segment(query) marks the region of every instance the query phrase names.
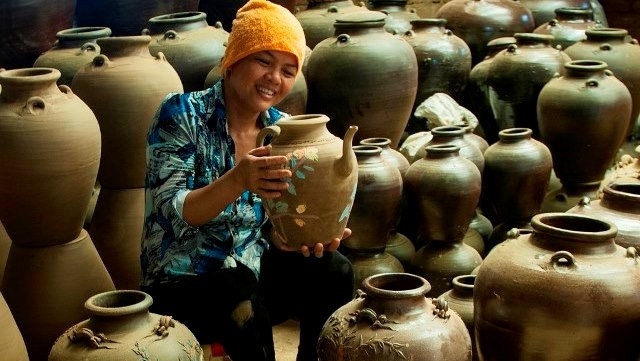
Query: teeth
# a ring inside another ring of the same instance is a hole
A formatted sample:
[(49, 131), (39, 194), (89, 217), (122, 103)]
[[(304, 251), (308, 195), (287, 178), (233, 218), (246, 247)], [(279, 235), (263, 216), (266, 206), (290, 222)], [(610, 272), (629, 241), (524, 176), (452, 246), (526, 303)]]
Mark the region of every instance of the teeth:
[(266, 95), (272, 96), (276, 93), (275, 92), (267, 88), (262, 87), (258, 87), (258, 91), (265, 94)]

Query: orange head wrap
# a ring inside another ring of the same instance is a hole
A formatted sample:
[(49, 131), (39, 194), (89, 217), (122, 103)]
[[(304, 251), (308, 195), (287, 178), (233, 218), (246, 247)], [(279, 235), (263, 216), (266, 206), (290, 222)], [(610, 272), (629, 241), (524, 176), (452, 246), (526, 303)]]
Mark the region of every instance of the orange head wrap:
[(292, 54), (298, 59), (298, 73), (302, 69), (306, 47), (306, 42), (303, 29), (299, 21), (288, 9), (267, 0), (250, 0), (239, 9), (233, 22), (231, 31), (228, 38), (225, 53), (220, 66), (223, 74), (232, 65), (246, 56), (260, 51), (271, 50), (287, 52)]

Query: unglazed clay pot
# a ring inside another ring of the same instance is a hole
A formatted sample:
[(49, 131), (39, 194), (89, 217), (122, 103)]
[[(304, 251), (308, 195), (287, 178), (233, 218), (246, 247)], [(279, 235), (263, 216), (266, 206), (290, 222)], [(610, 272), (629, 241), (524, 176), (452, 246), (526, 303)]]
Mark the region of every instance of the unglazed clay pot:
[(449, 308), (457, 312), (465, 324), (472, 337), (471, 338), (473, 351), (473, 360), (479, 360), (475, 346), (473, 314), (473, 292), (476, 275), (468, 274), (455, 277), (452, 282), (452, 288), (441, 295), (440, 297), (448, 302)]
[(509, 128), (499, 132), (500, 140), (489, 147), (484, 153), (485, 167), (482, 177), (482, 192), (480, 205), (484, 215), (488, 217), (493, 224), (528, 219), (539, 213), (546, 193), (553, 165), (551, 153), (545, 144), (532, 138), (532, 131), (528, 128)]
[(424, 297), (430, 287), (429, 283), (422, 277), (406, 273), (388, 273), (371, 276), (364, 280), (362, 289), (356, 298), (336, 310), (329, 318), (322, 329), (318, 343), (319, 361), (375, 360), (454, 361), (471, 360), (471, 341), (470, 336), (460, 316), (448, 306), (448, 302), (443, 299), (435, 299)]
[(306, 9), (296, 12), (295, 15), (302, 27), (305, 34), (307, 46), (312, 49), (321, 41), (334, 35), (334, 29), (333, 25), (337, 17), (350, 12), (357, 11), (367, 11), (366, 7), (362, 6), (357, 6), (353, 1), (349, 0), (323, 1), (321, 0), (310, 0)]
[(153, 301), (150, 295), (143, 292), (134, 290), (115, 290), (96, 294), (86, 300), (84, 307), (91, 317), (70, 327), (58, 337), (49, 354), (48, 361), (112, 360), (131, 361), (147, 360), (168, 361), (182, 360), (189, 361), (201, 361), (203, 356), (201, 347), (193, 334), (183, 323), (168, 316), (148, 312)]
[(593, 10), (589, 8), (564, 7), (555, 9), (555, 18), (537, 27), (533, 33), (548, 34), (555, 37), (550, 43), (554, 46), (560, 46), (563, 50), (575, 43), (586, 39), (586, 30), (590, 28), (601, 27), (600, 23), (594, 20), (593, 14)]
[(407, 7), (408, 1), (406, 0), (369, 0), (366, 3), (368, 9), (374, 11), (378, 11), (387, 15), (384, 28), (388, 32), (395, 35), (400, 35), (412, 29), (412, 25), (411, 22), (420, 18), (415, 9)]
[(471, 141), (470, 138), (465, 136), (467, 131), (464, 127), (452, 125), (444, 125), (433, 128), (431, 131), (432, 138), (426, 143), (425, 148), (431, 145), (448, 144), (452, 144), (459, 147), (460, 156), (473, 162), (481, 173), (483, 172), (485, 163), (483, 153), (475, 142)]
[(362, 287), (363, 281), (370, 276), (386, 273), (400, 273), (405, 272), (404, 266), (402, 264), (396, 257), (389, 253), (384, 251), (373, 253), (366, 253), (350, 250), (345, 252), (346, 257), (348, 258), (353, 267), (354, 273), (354, 283), (355, 287), (354, 291)]
[(285, 155), (289, 158), (288, 167), (292, 172), (287, 192), (277, 199), (264, 199), (263, 204), (268, 215), (273, 224), (273, 230), (277, 236), (289, 246), (297, 249), (303, 244), (312, 246), (319, 242), (325, 244), (336, 238), (341, 238), (349, 218), (358, 184), (357, 159), (352, 148), (353, 137), (358, 128), (352, 125), (344, 135), (344, 140), (335, 136), (328, 131), (326, 125), (330, 120), (325, 114), (305, 114), (291, 116), (278, 121), (276, 125), (263, 128), (257, 137), (256, 146), (262, 146), (267, 136), (273, 137), (271, 155)]
[(534, 139), (539, 139), (540, 135), (536, 110), (537, 100), (541, 90), (556, 74), (565, 74), (564, 64), (571, 60), (564, 52), (551, 46), (552, 35), (525, 33), (517, 33), (513, 35), (517, 42), (496, 55), (491, 63), (487, 78), (490, 102), (499, 130), (511, 128), (530, 128)]
[(472, 66), (482, 61), (487, 54), (486, 46), (489, 41), (501, 37), (509, 37), (516, 33), (526, 33), (535, 30), (535, 22), (530, 10), (519, 1), (503, 0), (452, 0), (443, 5), (436, 13), (434, 17), (447, 19), (447, 26), (455, 34), (464, 40), (471, 50), (472, 56)]
[(636, 341), (640, 326), (640, 285), (637, 281), (640, 276), (640, 267), (636, 248), (626, 249), (614, 243), (617, 232), (616, 225), (600, 219), (571, 213), (540, 213), (532, 218), (533, 233), (510, 238), (492, 249), (479, 267), (474, 287), (474, 308), (475, 334), (480, 360), (573, 360), (637, 360), (640, 355), (640, 346)]
[(634, 247), (640, 250), (640, 183), (612, 183), (604, 186), (603, 193), (601, 198), (592, 200), (587, 197), (581, 200), (579, 204), (567, 211), (569, 213), (574, 213), (586, 215), (613, 223), (618, 228), (618, 232), (614, 242), (623, 247)]
[(33, 63), (33, 67), (43, 67), (56, 68), (61, 72), (61, 76), (57, 83), (60, 85), (65, 85), (70, 86), (74, 75), (81, 68), (92, 61), (94, 57), (100, 53), (100, 49), (95, 40), (99, 38), (108, 37), (111, 35), (111, 30), (106, 27), (80, 27), (61, 30), (56, 33), (56, 41), (53, 47), (41, 54)]
[(381, 155), (384, 160), (397, 167), (400, 172), (403, 179), (410, 165), (409, 161), (401, 154), (398, 150), (391, 148), (391, 140), (387, 138), (381, 137), (373, 137), (360, 140), (360, 144), (365, 145), (377, 146), (381, 148)]
[(640, 46), (637, 40), (628, 40), (629, 33), (626, 29), (612, 28), (593, 28), (584, 30), (587, 38), (568, 47), (565, 51), (573, 60), (597, 60), (605, 62), (610, 70), (616, 78), (620, 80), (628, 89), (631, 95), (632, 101), (632, 107), (626, 132), (627, 136), (631, 134), (637, 123), (638, 117), (640, 114)]
[(56, 81), (62, 76), (59, 70), (52, 68), (23, 68), (0, 72), (0, 85), (2, 89), (0, 97), (0, 163), (2, 167), (0, 175), (0, 219), (13, 242), (26, 246), (40, 246), (66, 243), (78, 237), (82, 228), (95, 181), (101, 154), (100, 129), (96, 117), (88, 105), (66, 85), (57, 86)]
[(576, 8), (591, 9), (590, 0), (519, 0), (519, 2), (530, 10), (534, 18), (536, 27), (540, 26), (554, 19), (556, 15), (555, 10), (559, 8), (564, 8), (571, 7)]
[(384, 251), (390, 237), (390, 233), (397, 223), (403, 192), (403, 180), (399, 169), (385, 160), (382, 156), (382, 148), (371, 145), (356, 145), (352, 147), (357, 159), (358, 182), (353, 204), (347, 225), (352, 231), (351, 235), (340, 243), (349, 249), (357, 252), (376, 253)]
[(142, 33), (152, 37), (149, 47), (150, 53), (156, 57), (161, 51), (168, 61), (174, 68), (180, 77), (185, 91), (194, 91), (204, 89), (205, 80), (210, 70), (220, 63), (225, 50), (225, 46), (229, 33), (222, 28), (222, 24), (218, 22), (215, 26), (210, 26), (206, 20), (207, 14), (193, 11), (160, 15), (149, 19), (147, 27)]
[(356, 125), (359, 129), (354, 141), (358, 142), (363, 139), (373, 137), (383, 137), (391, 139), (391, 148), (397, 148), (410, 116), (417, 91), (418, 77), (418, 67), (415, 54), (411, 46), (404, 40), (387, 32), (384, 28), (386, 15), (377, 11), (359, 11), (339, 16), (334, 23), (335, 32), (333, 36), (322, 41), (315, 46), (308, 59), (306, 77), (309, 93), (307, 108), (308, 113), (327, 114), (331, 120), (327, 126), (334, 135), (341, 136), (349, 126)]
[(144, 187), (146, 167), (146, 135), (154, 115), (163, 100), (169, 92), (183, 92), (183, 86), (176, 71), (163, 55), (155, 57), (149, 53), (150, 35), (115, 37), (96, 39), (102, 53), (77, 72), (72, 81), (71, 88), (93, 111), (100, 125), (102, 148), (98, 180), (103, 188), (129, 188)]

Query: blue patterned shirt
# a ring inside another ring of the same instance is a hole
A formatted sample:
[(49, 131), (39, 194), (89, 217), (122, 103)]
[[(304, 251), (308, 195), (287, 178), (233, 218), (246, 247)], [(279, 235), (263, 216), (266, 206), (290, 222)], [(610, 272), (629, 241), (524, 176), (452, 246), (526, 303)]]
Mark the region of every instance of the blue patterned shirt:
[[(260, 197), (247, 190), (216, 217), (200, 227), (192, 227), (183, 220), (182, 211), (185, 198), (190, 191), (207, 185), (234, 167), (235, 145), (228, 131), (222, 88), (224, 82), (220, 81), (208, 89), (184, 94), (172, 93), (167, 96), (158, 110), (148, 133), (147, 146), (147, 166), (144, 225), (141, 249), (141, 260), (143, 276), (142, 285), (149, 285), (170, 280), (175, 277), (194, 276), (222, 268), (234, 268), (237, 261), (249, 267), (258, 277), (260, 270), (260, 257), (269, 244), (262, 238), (261, 226), (267, 221)], [(287, 114), (271, 108), (261, 115), (264, 126), (273, 124)]]

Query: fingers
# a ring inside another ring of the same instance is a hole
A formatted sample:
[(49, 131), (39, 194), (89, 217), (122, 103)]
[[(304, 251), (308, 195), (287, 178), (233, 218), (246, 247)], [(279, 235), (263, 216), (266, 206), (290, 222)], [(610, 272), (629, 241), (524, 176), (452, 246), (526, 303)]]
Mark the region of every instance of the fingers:
[(309, 257), (310, 255), (310, 251), (308, 246), (304, 245), (302, 245), (300, 249), (301, 254), (305, 257)]
[(318, 258), (320, 258), (323, 256), (324, 252), (324, 245), (321, 243), (316, 243), (316, 244), (314, 247), (314, 256)]

